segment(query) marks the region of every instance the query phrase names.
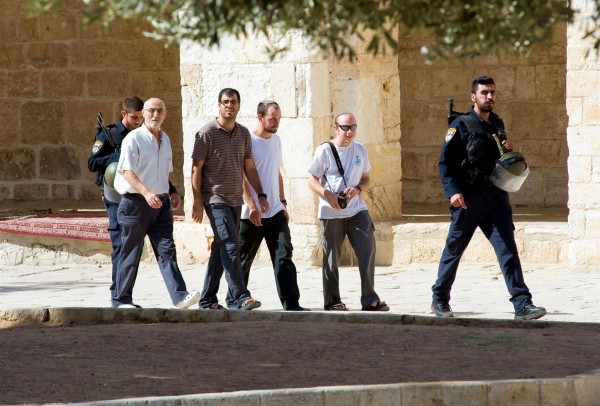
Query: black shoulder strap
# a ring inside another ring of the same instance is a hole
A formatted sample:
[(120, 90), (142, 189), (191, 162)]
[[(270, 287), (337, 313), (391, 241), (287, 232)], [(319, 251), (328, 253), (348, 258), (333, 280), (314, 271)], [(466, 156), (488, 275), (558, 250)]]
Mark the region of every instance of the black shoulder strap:
[(109, 141), (115, 150), (120, 150), (120, 147), (124, 137), (121, 134), (118, 129), (116, 125), (112, 125), (107, 128), (106, 135)]
[(329, 141), (326, 143), (328, 143), (331, 149), (333, 155), (336, 162), (336, 164), (340, 174), (341, 175), (345, 185), (347, 186), (346, 183), (344, 175), (344, 170), (340, 159), (336, 149), (333, 143)]

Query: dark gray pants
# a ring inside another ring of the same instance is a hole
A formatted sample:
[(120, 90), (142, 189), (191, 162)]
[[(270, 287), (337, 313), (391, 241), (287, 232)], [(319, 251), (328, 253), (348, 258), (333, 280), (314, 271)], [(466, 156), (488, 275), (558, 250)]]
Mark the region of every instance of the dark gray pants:
[(339, 290), (339, 275), (338, 266), (342, 245), (346, 234), (357, 257), (361, 283), (361, 305), (366, 308), (379, 298), (374, 289), (375, 258), (376, 248), (373, 223), (367, 210), (364, 210), (349, 218), (337, 219), (321, 219), (322, 244), (323, 248), (323, 282), (324, 308), (327, 309), (336, 304), (342, 303)]
[(233, 302), (231, 307), (237, 308), (251, 297), (243, 279), (240, 258), (240, 249), (239, 230), (241, 211), (241, 207), (233, 207), (220, 203), (204, 205), (205, 211), (209, 219), (214, 235), (202, 293), (200, 302), (200, 306), (205, 308), (218, 302), (217, 294), (219, 289), (220, 280), (224, 272), (228, 286), (231, 291)]
[(143, 197), (135, 197), (125, 194), (122, 199), (118, 211), (118, 221), (121, 228), (121, 238), (122, 246), (118, 266), (115, 291), (112, 303), (115, 308), (119, 303), (126, 304), (131, 304), (134, 284), (137, 276), (140, 259), (143, 251), (144, 239), (146, 235), (148, 236), (159, 266), (160, 271), (174, 305), (184, 299), (188, 293), (186, 285), (177, 263), (175, 245), (173, 238), (173, 218), (169, 196), (164, 195), (162, 199), (163, 206), (159, 209), (152, 209)]

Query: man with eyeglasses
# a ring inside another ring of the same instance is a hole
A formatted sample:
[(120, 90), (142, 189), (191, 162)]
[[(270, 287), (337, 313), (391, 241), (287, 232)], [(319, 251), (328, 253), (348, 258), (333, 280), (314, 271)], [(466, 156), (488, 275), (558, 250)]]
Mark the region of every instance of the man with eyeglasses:
[(110, 289), (111, 301), (114, 295), (118, 260), (121, 250), (121, 229), (118, 223), (117, 214), (119, 204), (122, 196), (114, 189), (114, 178), (107, 180), (110, 175), (106, 173), (109, 165), (118, 163), (120, 154), (121, 144), (129, 132), (139, 127), (143, 121), (142, 111), (144, 102), (137, 96), (132, 96), (124, 99), (121, 105), (121, 113), (122, 119), (115, 124), (111, 124), (100, 130), (96, 136), (91, 155), (88, 160), (88, 169), (92, 172), (97, 172), (99, 181), (97, 182), (102, 189), (102, 199), (106, 209), (109, 222), (108, 228), (112, 249), (111, 255), (112, 269), (112, 275)]
[[(239, 231), (241, 246), (241, 263), (245, 287), (247, 287), (251, 266), (264, 238), (272, 261), (279, 298), (284, 310), (291, 311), (303, 311), (308, 310), (299, 305), (300, 294), (297, 282), (297, 271), (292, 259), (293, 250), (289, 225), (289, 215), (286, 209), (287, 203), (285, 197), (281, 167), (283, 166), (281, 140), (277, 133), (282, 113), (279, 105), (273, 100), (260, 101), (257, 107), (257, 113), (258, 123), (251, 135), (253, 158), (259, 174), (269, 205), (269, 212), (261, 213), (258, 202), (258, 194), (245, 179), (243, 183), (244, 203), (242, 207), (241, 222)], [(226, 300), (229, 306), (233, 305), (232, 292), (230, 288)]]
[(192, 219), (199, 223), (203, 221), (203, 212), (206, 211), (214, 235), (199, 307), (206, 310), (222, 309), (217, 297), (221, 278), (224, 271), (232, 297), (230, 309), (251, 310), (261, 306), (261, 302), (251, 297), (243, 278), (240, 257), (239, 231), (242, 202), (244, 176), (257, 194), (257, 199), (260, 212), (266, 214), (269, 210), (268, 196), (264, 191), (253, 159), (251, 137), (247, 128), (235, 121), (240, 108), (240, 96), (237, 90), (230, 88), (220, 90), (218, 98), (219, 116), (202, 127), (196, 135), (192, 158), (192, 184), (193, 198)]
[(324, 309), (332, 311), (347, 311), (347, 307), (341, 300), (339, 288), (339, 272), (338, 267), (343, 241), (347, 235), (357, 259), (361, 281), (361, 306), (363, 311), (389, 311), (386, 302), (381, 301), (374, 288), (376, 241), (375, 243), (374, 226), (365, 203), (360, 194), (367, 189), (370, 183), (370, 165), (366, 147), (355, 140), (357, 127), (355, 117), (350, 113), (341, 113), (335, 119), (333, 129), (335, 136), (332, 140), (317, 147), (312, 164), (309, 169), (309, 187), (319, 197), (318, 216), (321, 226), (323, 258), (322, 272), (323, 276)]
[(143, 110), (144, 124), (131, 132), (123, 142), (115, 179), (115, 189), (123, 196), (118, 209), (118, 221), (122, 229), (122, 247), (118, 265), (115, 294), (112, 303), (115, 308), (133, 308), (140, 307), (133, 302), (133, 290), (143, 249), (145, 235), (149, 237), (158, 265), (174, 306), (182, 310), (199, 302), (200, 294), (196, 291), (188, 292), (176, 259), (176, 251), (173, 235), (173, 216), (172, 207), (176, 209), (182, 203), (177, 193), (169, 194), (169, 173), (173, 171), (171, 143), (168, 136), (161, 128), (167, 114), (164, 102), (157, 98), (150, 98), (144, 104)]

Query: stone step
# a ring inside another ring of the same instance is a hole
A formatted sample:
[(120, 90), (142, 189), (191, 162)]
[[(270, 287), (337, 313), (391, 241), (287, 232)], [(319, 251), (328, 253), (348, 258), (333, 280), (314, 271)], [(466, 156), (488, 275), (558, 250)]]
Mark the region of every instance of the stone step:
[[(425, 208), (405, 208), (408, 213), (399, 221), (375, 222), (377, 245), (377, 266), (394, 266), (412, 263), (438, 263), (444, 245), (449, 225), (449, 214), (440, 213), (439, 209)], [(0, 265), (15, 265), (26, 264), (54, 265), (68, 263), (105, 264), (110, 262), (110, 244), (106, 242), (26, 235), (0, 232)], [(567, 264), (569, 242), (566, 211), (559, 209), (515, 210), (515, 239), (523, 262), (545, 264)], [(181, 264), (207, 263), (213, 234), (208, 224), (194, 224), (188, 221), (177, 221), (174, 228), (178, 259)], [(291, 228), (295, 262), (300, 264), (320, 265), (320, 231), (317, 225), (292, 224)], [(492, 246), (478, 229), (463, 258), (464, 262), (495, 262), (496, 258)], [(344, 265), (356, 264), (356, 259), (346, 241), (342, 259)], [(266, 263), (270, 261), (267, 249), (263, 245), (257, 257), (258, 263)], [(143, 261), (155, 261), (148, 240)]]

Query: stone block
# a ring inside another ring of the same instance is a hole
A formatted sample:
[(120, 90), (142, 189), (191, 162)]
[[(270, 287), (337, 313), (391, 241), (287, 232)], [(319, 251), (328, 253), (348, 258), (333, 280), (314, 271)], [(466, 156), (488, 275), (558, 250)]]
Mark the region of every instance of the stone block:
[(401, 175), (403, 180), (419, 180), (425, 177), (426, 170), (425, 165), (426, 161), (423, 150), (416, 148), (403, 148), (400, 162), (401, 164)]
[(318, 199), (314, 193), (309, 189), (307, 178), (291, 178), (289, 182), (290, 186), (290, 192), (288, 196), (286, 196), (288, 201), (288, 208), (295, 224), (317, 224), (317, 215)]
[(559, 257), (559, 247), (558, 242), (552, 241), (531, 241), (526, 244), (526, 253), (524, 257), (524, 261), (527, 262), (546, 264), (553, 264), (558, 263)]
[(18, 44), (10, 43), (0, 43), (0, 66), (2, 66), (6, 69), (21, 69), (25, 67), (25, 50), (26, 48), (24, 44), (16, 43)]
[(238, 90), (241, 100), (240, 111), (238, 115), (239, 121), (243, 118), (250, 118), (253, 125), (256, 115), (256, 107), (259, 101), (263, 100), (265, 94), (272, 94), (271, 74), (270, 69), (265, 69), (264, 65), (253, 64), (217, 65), (212, 65), (204, 66), (202, 70), (203, 92), (203, 96), (202, 109), (207, 116), (212, 118), (218, 114), (218, 96), (221, 89), (228, 87)]
[(44, 13), (38, 16), (37, 18), (39, 26), (39, 37), (41, 41), (71, 40), (78, 38), (78, 29), (80, 25), (79, 17), (75, 14), (63, 11), (55, 13)]
[(261, 396), (261, 406), (290, 406), (313, 405), (320, 405), (325, 404), (324, 399), (324, 394), (322, 391), (306, 390), (278, 390), (276, 391), (271, 391), (267, 394)]
[[(162, 99), (167, 102), (171, 100), (181, 101), (181, 80), (180, 73), (178, 68), (175, 68), (169, 71), (162, 71), (158, 73), (154, 73), (155, 87), (156, 94)], [(173, 110), (171, 106), (169, 110)]]
[(175, 46), (166, 47), (162, 46), (160, 49), (160, 54), (159, 58), (160, 68), (165, 69), (178, 71), (180, 67), (180, 52), (179, 47)]
[(84, 89), (85, 73), (73, 71), (54, 71), (50, 72), (42, 72), (42, 97), (53, 99), (60, 98), (84, 98)]
[(537, 98), (543, 100), (564, 100), (566, 93), (566, 69), (563, 63), (551, 65), (537, 65), (536, 68), (535, 85), (537, 93)]
[(412, 262), (421, 263), (430, 263), (438, 261), (441, 256), (445, 243), (444, 239), (433, 239), (435, 238), (420, 239), (416, 238), (412, 244)]
[(556, 140), (550, 139), (548, 140), (524, 140), (519, 142), (517, 149), (525, 155), (527, 162), (530, 167), (543, 167), (541, 168), (556, 167), (565, 168), (566, 166), (568, 154), (568, 148), (566, 142), (563, 140)]
[(72, 44), (71, 55), (71, 66), (79, 68), (89, 68), (104, 69), (115, 66), (115, 59), (119, 57), (115, 50), (114, 42), (110, 41), (98, 41), (77, 41)]
[(0, 130), (0, 143), (4, 148), (15, 146), (19, 143), (20, 125), (19, 116), (20, 102), (17, 100), (5, 100), (0, 111), (0, 121), (2, 124), (2, 130)]
[(71, 185), (67, 185), (55, 184), (51, 186), (51, 199), (72, 199), (75, 195), (75, 188)]
[(590, 84), (597, 82), (597, 70), (590, 69), (588, 70), (567, 70), (566, 75), (566, 83), (568, 83), (567, 90), (567, 99), (574, 98), (580, 98), (584, 99), (590, 96)]
[(85, 101), (81, 100), (73, 103), (66, 103), (65, 108), (65, 132), (70, 143), (76, 146), (82, 147), (87, 159), (92, 152), (92, 148), (95, 141), (97, 112), (102, 112), (104, 124), (107, 125), (117, 121), (118, 117), (114, 116), (112, 112), (113, 108), (111, 104), (93, 101)]
[[(282, 117), (297, 117), (297, 110), (298, 112), (296, 92), (295, 68), (294, 64), (288, 63), (274, 63), (271, 68), (272, 92), (272, 97), (280, 106), (282, 114)], [(263, 97), (268, 98), (266, 94)]]
[(297, 105), (299, 117), (313, 118), (320, 117), (330, 117), (332, 113), (330, 81), (329, 72), (329, 64), (325, 62), (305, 64), (296, 64), (296, 71), (297, 97), (300, 102)]
[(529, 381), (507, 380), (505, 381), (493, 381), (488, 384), (488, 398), (489, 404), (499, 406), (504, 405), (509, 406), (526, 406), (539, 404), (538, 388), (535, 382)]
[(49, 184), (31, 183), (33, 184), (23, 183), (19, 183), (14, 186), (13, 198), (18, 201), (27, 200), (32, 200), (36, 201), (41, 200), (46, 200), (50, 197), (49, 194)]
[(193, 65), (191, 66), (183, 65), (180, 70), (181, 80), (182, 106), (182, 114), (184, 118), (191, 117), (199, 117), (204, 116), (202, 108), (203, 85), (201, 69), (197, 66)]
[(37, 69), (56, 69), (65, 68), (68, 66), (69, 56), (69, 48), (67, 44), (42, 42), (34, 43), (36, 42), (27, 44), (26, 59), (28, 64)]
[(540, 404), (546, 406), (567, 406), (576, 405), (574, 397), (574, 393), (572, 385), (567, 381), (563, 379), (544, 379), (539, 381), (540, 395)]
[(600, 206), (600, 184), (594, 183), (595, 184), (575, 183), (569, 183), (569, 209), (588, 210), (590, 209), (595, 210)]
[(568, 137), (569, 157), (587, 156), (596, 155), (591, 151), (600, 151), (600, 126), (590, 126), (585, 125), (581, 126), (568, 128)]
[[(401, 140), (403, 148), (410, 147), (430, 148), (439, 152), (444, 142), (444, 138), (448, 128), (446, 119), (447, 113), (447, 104), (441, 103), (432, 105), (426, 104), (416, 104), (403, 102), (401, 113), (403, 120), (401, 127)], [(439, 120), (431, 120), (431, 117), (439, 117)]]
[[(150, 97), (156, 97), (159, 93), (156, 86), (158, 82), (155, 80), (156, 72), (154, 71), (137, 71), (135, 75), (135, 81), (131, 75), (122, 79), (127, 83), (127, 88), (130, 89), (130, 94), (136, 95), (144, 100)], [(167, 110), (169, 107), (167, 104)]]
[(39, 72), (27, 71), (8, 72), (8, 95), (11, 97), (20, 97), (35, 98), (40, 96), (40, 76)]
[(372, 218), (374, 221), (399, 219), (401, 217), (402, 209), (402, 181), (395, 181), (397, 182), (377, 183), (373, 183), (367, 192), (365, 198), (367, 204)]
[(569, 265), (587, 265), (599, 268), (598, 264), (600, 264), (600, 237), (595, 239), (577, 240), (579, 241), (572, 240), (569, 246)]
[[(536, 87), (531, 85), (535, 82), (535, 67), (531, 66), (518, 66), (516, 69), (516, 76), (515, 87), (513, 93), (513, 97), (517, 99), (522, 99), (531, 100), (535, 99), (536, 93)], [(502, 87), (502, 92), (504, 93), (503, 85)]]
[(12, 42), (16, 41), (18, 32), (17, 31), (17, 20), (14, 18), (8, 18), (0, 17), (0, 37), (3, 41), (8, 42)]
[(569, 182), (574, 183), (587, 183), (589, 180), (590, 173), (592, 173), (592, 157), (588, 156), (580, 156), (576, 157), (570, 156), (568, 159), (568, 164), (567, 168), (569, 180)]
[(600, 398), (600, 370), (593, 370), (584, 375), (574, 376), (573, 383), (575, 394), (575, 404), (579, 406), (588, 406), (597, 405)]
[(97, 200), (101, 196), (100, 189), (92, 182), (88, 182), (79, 186), (78, 192), (76, 196), (79, 200)]
[(308, 179), (308, 169), (312, 162), (314, 153), (313, 136), (315, 122), (310, 119), (299, 118), (297, 119), (282, 119), (280, 125), (278, 132), (281, 138), (284, 170), (286, 177)]
[(420, 406), (442, 405), (445, 404), (443, 398), (442, 386), (435, 383), (411, 383), (401, 387), (401, 405)]
[(400, 165), (402, 161), (401, 156), (401, 150), (400, 143), (392, 143), (382, 144), (377, 143), (367, 145), (369, 158), (372, 168), (370, 172), (372, 182), (376, 184), (400, 182), (404, 174), (403, 167)]
[(110, 69), (99, 71), (89, 72), (86, 79), (88, 96), (100, 98), (111, 98), (115, 100), (122, 100), (124, 91), (129, 88), (129, 83), (127, 75), (124, 75), (122, 71), (114, 69), (111, 65)]
[(41, 179), (56, 180), (64, 181), (65, 180), (75, 180), (81, 178), (81, 165), (78, 151), (70, 148), (60, 147), (62, 148), (45, 148), (40, 151), (40, 159), (39, 166)]
[(442, 386), (442, 390), (444, 402), (445, 405), (478, 406), (487, 404), (487, 386), (485, 382), (448, 382)]
[(0, 163), (0, 180), (5, 181), (21, 181), (34, 179), (36, 174), (35, 159), (35, 155), (34, 150), (22, 148), (18, 148), (14, 149), (10, 149), (2, 153), (4, 156)]
[(587, 125), (600, 125), (600, 112), (598, 108), (600, 104), (600, 97), (588, 97), (583, 100), (583, 105), (582, 116), (583, 122)]
[(64, 130), (62, 124), (65, 118), (65, 107), (63, 103), (51, 101), (45, 102), (27, 102), (21, 106), (20, 116), (21, 124), (21, 132), (20, 136), (22, 141), (28, 144), (34, 144), (49, 143), (48, 135), (52, 135), (52, 142), (56, 142), (64, 138)]

